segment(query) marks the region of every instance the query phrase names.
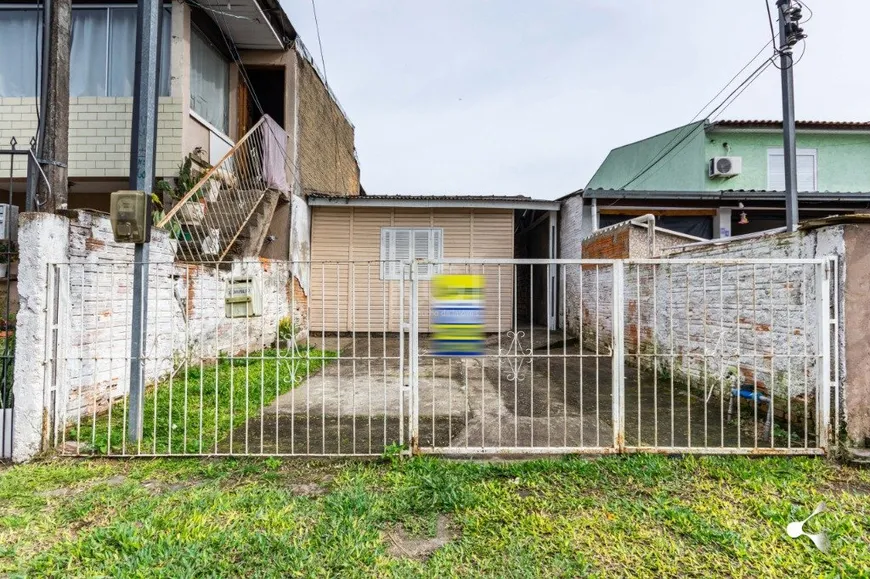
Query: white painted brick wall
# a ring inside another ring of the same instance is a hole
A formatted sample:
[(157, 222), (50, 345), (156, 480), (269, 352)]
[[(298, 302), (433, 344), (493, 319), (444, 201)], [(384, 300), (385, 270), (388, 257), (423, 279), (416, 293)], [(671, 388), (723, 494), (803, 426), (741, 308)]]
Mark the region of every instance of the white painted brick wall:
[[(213, 360), (224, 354), (244, 356), (271, 346), (276, 340), (279, 321), (292, 313), (299, 328), (304, 304), (292, 302), (290, 263), (261, 260), (235, 264), (231, 271), (175, 263), (173, 242), (163, 230), (152, 231), (147, 311), (148, 327), (145, 352), (145, 379), (151, 383), (188, 364)], [(57, 269), (60, 282), (57, 372), (58, 396), (58, 424), (68, 424), (105, 409), (109, 401), (128, 393), (133, 246), (114, 242), (108, 217), (77, 210), (43, 225), (41, 220), (28, 220), (24, 230), (26, 239), (41, 239), (43, 235), (65, 235), (63, 255), (50, 257), (52, 263), (64, 262)], [(44, 360), (52, 362), (51, 345), (46, 337), (44, 304), (52, 302), (44, 274), (20, 285), (23, 312), (35, 310), (18, 318), (17, 335), (31, 337), (18, 342), (42, 369)], [(226, 318), (225, 297), (231, 280), (251, 279), (261, 287), (262, 315), (249, 318)], [(24, 364), (21, 368), (21, 380), (16, 380), (16, 411), (29, 412), (21, 424), (33, 424), (41, 432), (43, 399), (28, 405), (18, 394), (31, 400), (44, 389), (42, 379), (26, 374)], [(34, 271), (46, 272), (44, 249), (35, 243), (21, 245), (21, 264), (35, 262)], [(18, 453), (22, 461), (39, 449), (32, 436), (23, 436), (30, 446)]]
[[(816, 362), (820, 353), (817, 346), (820, 328), (817, 319), (821, 299), (816, 290), (816, 269), (809, 265), (794, 266), (774, 265), (770, 266), (726, 266), (708, 269), (705, 276), (702, 269), (694, 267), (690, 273), (688, 295), (685, 268), (674, 278), (673, 315), (660, 310), (665, 305), (659, 297), (658, 330), (663, 339), (670, 340), (670, 324), (674, 326), (674, 341), (683, 344), (681, 352), (683, 364), (689, 363), (689, 353), (713, 352), (727, 365), (740, 366), (744, 382), (760, 381), (783, 400), (787, 393), (792, 397), (813, 397), (817, 381)], [(836, 225), (813, 230), (766, 236), (745, 240), (668, 252), (668, 257), (688, 259), (810, 259), (834, 256), (838, 259), (842, 278), (845, 247), (843, 227)], [(699, 377), (704, 373), (696, 360), (687, 366), (687, 374)], [(660, 295), (666, 281), (662, 278), (656, 285)], [(841, 302), (841, 312), (843, 296), (841, 292), (833, 298)], [(844, 356), (840, 355), (841, 371), (844, 372)], [(842, 353), (842, 342), (838, 340), (837, 348)], [(704, 300), (704, 278), (708, 296)]]
[[(79, 97), (70, 100), (69, 152), (69, 174), (70, 178), (93, 177), (127, 177), (129, 173), (129, 157), (132, 127), (132, 97)], [(182, 158), (182, 103), (179, 97), (160, 97), (158, 107), (157, 176), (175, 175)], [(7, 148), (12, 137), (17, 139), (20, 147), (27, 148), (36, 131), (37, 121), (34, 98), (7, 98), (0, 98), (0, 148)], [(26, 176), (26, 158), (20, 157), (15, 161), (14, 177)], [(0, 175), (9, 175), (8, 157), (0, 157)]]
[[(731, 368), (738, 369), (744, 383), (756, 383), (770, 390), (784, 403), (786, 397), (810, 399), (810, 410), (817, 380), (818, 307), (821, 302), (816, 294), (816, 268), (811, 265), (736, 266), (714, 264), (686, 266), (678, 263), (662, 265), (625, 265), (624, 338), (628, 363), (652, 366), (652, 359), (638, 354), (658, 353), (658, 369), (692, 381), (692, 388), (702, 388), (706, 376), (708, 388)], [(802, 232), (769, 236), (684, 250), (664, 249), (664, 258), (712, 260), (743, 259), (807, 259), (837, 255), (841, 263), (845, 248), (842, 225)], [(611, 345), (612, 311), (612, 275), (609, 267), (575, 269), (575, 281), (566, 288), (566, 310), (575, 314), (567, 319), (570, 332), (578, 335), (581, 319), (586, 348), (606, 349)], [(842, 342), (838, 343), (841, 375), (845, 372)], [(635, 253), (633, 244), (629, 257), (645, 257)], [(843, 297), (842, 292), (836, 297), (842, 305)]]

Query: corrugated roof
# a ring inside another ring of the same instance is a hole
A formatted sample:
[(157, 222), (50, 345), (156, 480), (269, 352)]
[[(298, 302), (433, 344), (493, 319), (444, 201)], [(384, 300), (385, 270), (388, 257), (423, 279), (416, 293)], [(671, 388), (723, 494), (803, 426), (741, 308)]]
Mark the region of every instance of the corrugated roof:
[[(860, 121), (829, 121), (808, 120), (804, 121), (796, 121), (796, 128), (807, 130), (870, 130), (870, 122)], [(782, 129), (782, 120), (723, 120), (711, 123), (710, 128), (759, 128)]]
[(362, 205), (388, 207), (401, 205), (423, 207), (448, 206), (452, 207), (475, 206), (508, 209), (528, 208), (546, 210), (559, 210), (561, 203), (557, 200), (540, 200), (520, 195), (511, 196), (501, 195), (377, 195), (337, 196), (316, 192), (312, 192), (307, 195), (311, 205)]
[(802, 221), (798, 224), (799, 229), (806, 230), (832, 225), (858, 223), (870, 223), (870, 214), (864, 213), (855, 213), (857, 214), (837, 215), (814, 219), (810, 219)]
[[(729, 200), (785, 200), (785, 191), (747, 190), (679, 191), (596, 189), (586, 189), (583, 194), (585, 198), (606, 199), (650, 199)], [(798, 193), (798, 199), (806, 201), (853, 201), (866, 202), (870, 201), (870, 192), (833, 192), (825, 191), (819, 192), (803, 191)]]
[(480, 201), (494, 200), (501, 201), (539, 201), (523, 195), (461, 195), (457, 194), (447, 195), (390, 195), (378, 194), (374, 195), (370, 194), (362, 195), (344, 195), (346, 196), (317, 192), (310, 192), (308, 196), (316, 198), (341, 199), (368, 200), (394, 200), (398, 201), (407, 200), (457, 200)]

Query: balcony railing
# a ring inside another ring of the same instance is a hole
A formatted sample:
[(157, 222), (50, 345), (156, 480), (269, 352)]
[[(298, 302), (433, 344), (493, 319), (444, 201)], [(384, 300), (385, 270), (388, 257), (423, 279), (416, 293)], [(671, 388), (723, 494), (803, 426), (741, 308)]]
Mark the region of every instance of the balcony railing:
[(289, 191), (285, 167), (286, 133), (269, 116), (263, 116), (224, 156), (217, 164), (205, 171), (195, 185), (181, 197), (158, 223), (157, 227), (167, 230), (177, 242), (177, 259), (193, 263), (215, 263), (248, 256), (243, 241), (253, 219), (269, 190)]

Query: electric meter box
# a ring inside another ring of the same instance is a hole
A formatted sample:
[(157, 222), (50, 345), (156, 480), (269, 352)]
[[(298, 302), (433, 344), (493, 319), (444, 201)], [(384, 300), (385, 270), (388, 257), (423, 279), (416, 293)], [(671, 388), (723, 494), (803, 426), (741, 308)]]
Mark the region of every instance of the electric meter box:
[(110, 218), (115, 241), (121, 243), (144, 243), (150, 241), (149, 195), (143, 191), (116, 191), (111, 193), (110, 204)]
[(18, 207), (14, 205), (6, 204), (0, 204), (0, 241), (17, 241)]
[(231, 318), (260, 316), (262, 313), (262, 304), (260, 288), (258, 283), (251, 279), (245, 279), (231, 281), (228, 285), (225, 300), (225, 307), (226, 317)]

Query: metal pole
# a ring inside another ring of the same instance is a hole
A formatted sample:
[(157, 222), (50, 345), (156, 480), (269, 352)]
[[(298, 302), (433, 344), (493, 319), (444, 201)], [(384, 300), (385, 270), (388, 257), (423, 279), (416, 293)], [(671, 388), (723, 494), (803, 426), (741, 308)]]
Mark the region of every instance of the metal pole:
[[(130, 185), (131, 189), (144, 191), (149, 195), (148, 210), (145, 214), (150, 216), (150, 198), (155, 178), (156, 139), (158, 100), (158, 70), (160, 55), (159, 35), (162, 7), (160, 0), (141, 0), (138, 4), (135, 62)], [(127, 436), (131, 443), (139, 443), (142, 433), (142, 408), (144, 381), (144, 352), (147, 333), (147, 303), (148, 287), (149, 235), (145, 243), (135, 245), (133, 269), (133, 282), (131, 338), (129, 407)]]
[(791, 18), (791, 0), (778, 0), (777, 5), (779, 16), (780, 61), (782, 88), (783, 118), (783, 147), (784, 151), (786, 224), (788, 231), (796, 231), (798, 222), (797, 175), (796, 156), (795, 115), (793, 67), (793, 57), (792, 46), (789, 42)]
[[(37, 130), (37, 134), (33, 143), (35, 159), (43, 159), (43, 145), (46, 123), (44, 119), (48, 103), (48, 80), (51, 28), (52, 0), (43, 0), (42, 40), (40, 58), (39, 62), (40, 74), (39, 102), (40, 120)], [(25, 211), (32, 212), (38, 209), (36, 201), (36, 191), (39, 175), (39, 170), (33, 157), (29, 156), (26, 194)]]

